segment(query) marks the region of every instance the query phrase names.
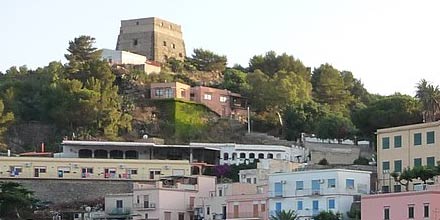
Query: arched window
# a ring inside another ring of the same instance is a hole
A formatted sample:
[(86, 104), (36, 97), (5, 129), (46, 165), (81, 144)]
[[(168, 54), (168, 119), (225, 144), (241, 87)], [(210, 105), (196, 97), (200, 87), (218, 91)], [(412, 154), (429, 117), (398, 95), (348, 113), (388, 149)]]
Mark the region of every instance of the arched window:
[(129, 150), (125, 152), (125, 158), (128, 159), (138, 159), (139, 157), (139, 155), (137, 151), (133, 150)]
[(281, 159), (281, 153), (277, 153), (276, 155), (276, 159)]
[(268, 159), (273, 159), (273, 154), (271, 153), (270, 152), (267, 156)]
[(244, 158), (242, 159), (246, 158), (246, 154), (244, 153), (240, 153), (240, 158)]
[(263, 153), (259, 153), (258, 156), (259, 159), (264, 159), (264, 154)]
[(254, 153), (250, 153), (249, 156), (250, 159), (254, 159), (255, 158), (255, 154)]
[(107, 151), (102, 149), (97, 149), (99, 150), (95, 150), (94, 153), (94, 158), (97, 158), (104, 159), (108, 158), (108, 153)]
[(232, 156), (232, 160), (236, 160), (237, 158), (237, 153), (233, 153)]
[(113, 159), (123, 159), (123, 151), (117, 150), (113, 150), (111, 151), (110, 152), (110, 158)]
[(223, 158), (225, 160), (229, 160), (229, 154), (225, 152)]
[(78, 152), (78, 157), (81, 158), (92, 158), (92, 151), (88, 149), (80, 149)]

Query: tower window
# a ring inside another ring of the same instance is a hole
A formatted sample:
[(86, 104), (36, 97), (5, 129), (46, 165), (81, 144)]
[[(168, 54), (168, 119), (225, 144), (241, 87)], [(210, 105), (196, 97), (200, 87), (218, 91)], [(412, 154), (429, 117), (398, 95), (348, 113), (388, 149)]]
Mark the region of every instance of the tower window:
[(139, 22), (137, 20), (136, 25), (139, 25)]
[(176, 47), (176, 46), (173, 42), (172, 47), (174, 50)]
[(138, 39), (134, 39), (133, 41), (133, 45), (136, 46), (138, 45)]
[(179, 53), (179, 57), (183, 57), (182, 53)]
[(163, 41), (163, 46), (167, 46), (167, 42), (165, 41)]

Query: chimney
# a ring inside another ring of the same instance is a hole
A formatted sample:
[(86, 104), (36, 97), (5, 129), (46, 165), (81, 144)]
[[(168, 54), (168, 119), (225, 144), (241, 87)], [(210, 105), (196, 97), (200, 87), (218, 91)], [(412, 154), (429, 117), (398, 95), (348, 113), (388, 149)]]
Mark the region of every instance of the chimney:
[(41, 144), (41, 152), (45, 152), (45, 146), (43, 141)]

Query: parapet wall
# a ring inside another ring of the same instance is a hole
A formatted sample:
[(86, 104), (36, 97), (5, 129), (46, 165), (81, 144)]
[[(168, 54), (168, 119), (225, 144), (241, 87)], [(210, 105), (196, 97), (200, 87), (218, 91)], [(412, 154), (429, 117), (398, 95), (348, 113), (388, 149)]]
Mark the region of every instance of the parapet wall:
[(125, 193), (132, 192), (133, 182), (120, 180), (116, 181), (100, 180), (86, 180), (82, 179), (78, 180), (58, 179), (57, 180), (49, 179), (0, 179), (0, 181), (7, 182), (16, 182), (22, 184), (27, 189), (33, 191), (36, 198), (42, 201), (47, 201), (57, 205), (67, 203), (87, 201), (91, 201), (104, 198), (106, 194)]

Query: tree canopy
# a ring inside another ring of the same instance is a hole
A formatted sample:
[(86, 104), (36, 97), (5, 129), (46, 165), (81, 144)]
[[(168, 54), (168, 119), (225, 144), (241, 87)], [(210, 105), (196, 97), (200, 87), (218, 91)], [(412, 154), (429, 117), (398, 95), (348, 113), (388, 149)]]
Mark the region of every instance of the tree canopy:
[(33, 198), (33, 193), (25, 188), (19, 184), (14, 182), (0, 182), (0, 217), (6, 219), (25, 219), (29, 218), (32, 214), (33, 208), (37, 200)]

